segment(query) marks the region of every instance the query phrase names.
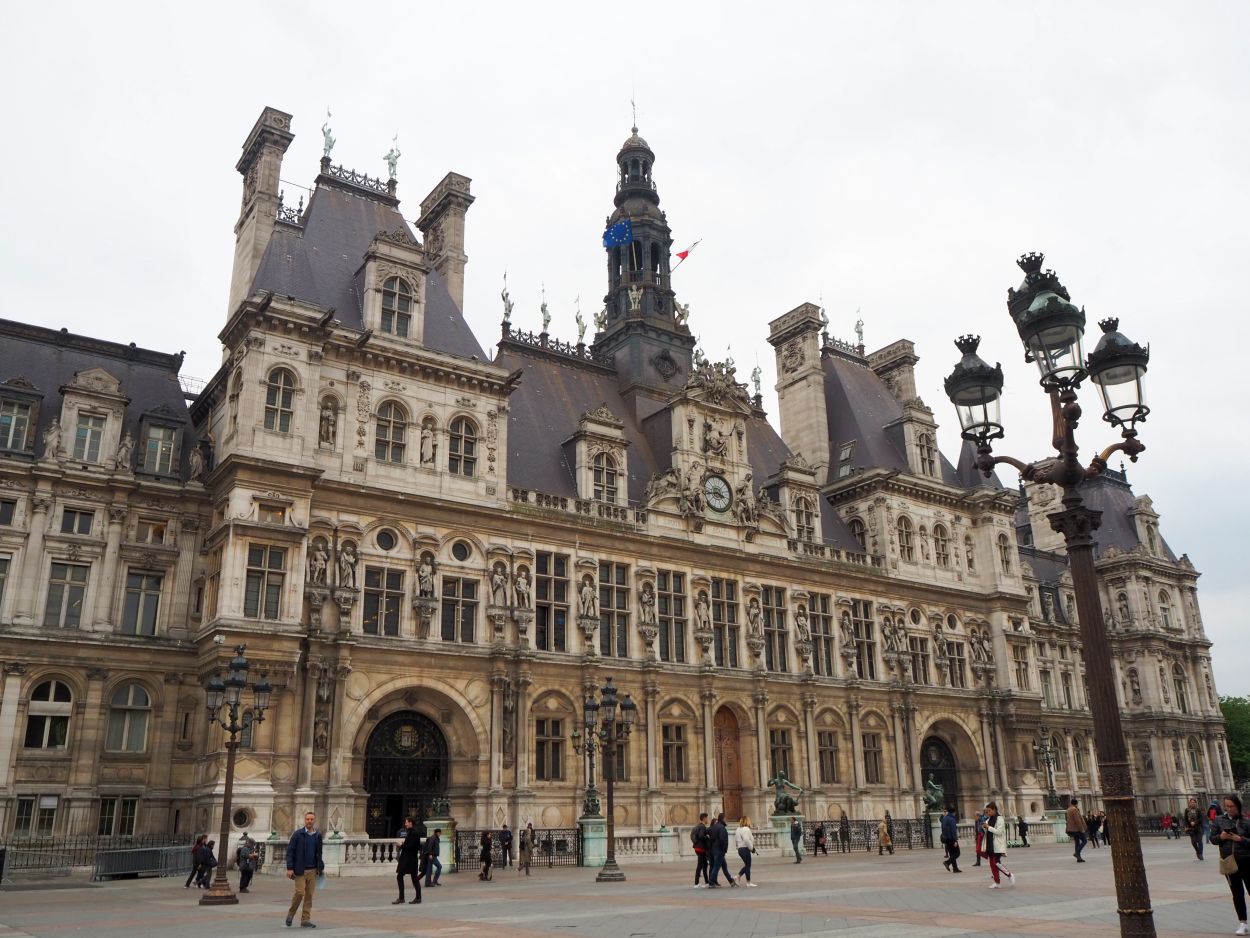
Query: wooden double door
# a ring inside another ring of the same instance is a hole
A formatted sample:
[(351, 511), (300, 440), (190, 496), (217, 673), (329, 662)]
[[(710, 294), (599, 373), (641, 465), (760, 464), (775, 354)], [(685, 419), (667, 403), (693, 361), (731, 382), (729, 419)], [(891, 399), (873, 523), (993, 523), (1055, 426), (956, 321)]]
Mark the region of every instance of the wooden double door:
[(735, 714), (727, 707), (720, 707), (714, 717), (715, 777), (714, 782), (722, 797), (722, 808), (727, 820), (736, 820), (742, 816), (742, 787), (740, 741), (740, 728)]

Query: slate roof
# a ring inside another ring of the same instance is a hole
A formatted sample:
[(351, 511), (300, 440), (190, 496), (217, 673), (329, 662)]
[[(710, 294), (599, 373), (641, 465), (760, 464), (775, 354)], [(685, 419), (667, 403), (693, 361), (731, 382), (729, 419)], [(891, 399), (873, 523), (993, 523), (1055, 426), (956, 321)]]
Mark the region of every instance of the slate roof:
[[(1137, 499), (1124, 473), (1108, 469), (1099, 476), (1084, 483), (1083, 492), (1088, 507), (1103, 512), (1100, 526), (1094, 535), (1096, 555), (1100, 555), (1111, 546), (1127, 552), (1140, 544), (1135, 523), (1129, 512)], [(1177, 557), (1160, 534), (1160, 547), (1164, 556), (1175, 563)]]
[[(141, 442), (140, 419), (145, 414), (162, 408), (162, 419), (183, 425), (181, 464), (184, 477), (188, 469), (188, 455), (194, 440), (186, 401), (178, 377), (184, 355), (164, 353), (33, 325), (0, 318), (0, 383), (19, 377), (29, 380), (42, 395), (35, 437), (35, 456), (43, 456), (43, 433), (54, 418), (60, 419), (63, 398), (60, 388), (73, 382), (76, 373), (99, 367), (119, 380), (121, 393), (131, 400), (126, 410), (123, 433), (129, 431), (138, 449)], [(72, 428), (64, 428), (63, 445), (72, 444)]]
[[(358, 274), (370, 243), (379, 232), (402, 230), (416, 238), (397, 206), (356, 187), (322, 176), (301, 217), (302, 227), (278, 222), (248, 293), (271, 289), (277, 296), (289, 296), (324, 309), (335, 308), (335, 318), (346, 327), (363, 329), (363, 296)], [(430, 271), (427, 282), (424, 345), (429, 349), (484, 361), (488, 359), (437, 271)]]

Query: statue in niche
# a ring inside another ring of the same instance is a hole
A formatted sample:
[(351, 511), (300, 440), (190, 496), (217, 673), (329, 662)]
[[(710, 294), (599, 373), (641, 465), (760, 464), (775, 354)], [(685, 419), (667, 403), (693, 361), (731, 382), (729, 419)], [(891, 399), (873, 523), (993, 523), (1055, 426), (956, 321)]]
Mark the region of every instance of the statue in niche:
[(970, 638), (970, 643), (974, 661), (980, 663), (989, 663), (990, 659), (990, 651), (988, 641), (985, 633), (974, 630)]
[(513, 680), (507, 680), (503, 694), (503, 753), (508, 754), (514, 753), (515, 741), (515, 715), (517, 703), (517, 692)]
[(131, 462), (134, 446), (134, 441), (132, 436), (129, 431), (126, 431), (118, 445), (116, 456), (116, 464), (119, 469), (129, 469), (131, 466)]
[(337, 412), (333, 402), (328, 400), (323, 402), (320, 412), (319, 427), (319, 444), (332, 448), (335, 446), (336, 436)]
[(514, 581), (514, 589), (516, 600), (516, 606), (523, 608), (531, 608), (531, 601), (530, 582), (525, 568), (521, 568), (516, 575)]
[(339, 586), (352, 589), (356, 589), (356, 572), (358, 557), (354, 545), (350, 542), (346, 542), (340, 547), (338, 560), (339, 574)]
[(966, 565), (969, 573), (972, 574), (976, 572), (976, 568), (975, 551), (973, 543), (970, 538), (965, 538), (965, 555)]
[(197, 441), (193, 446), (189, 455), (189, 481), (196, 481), (202, 478), (205, 470), (205, 464), (203, 451), (201, 442)]
[(737, 488), (735, 498), (739, 523), (748, 526), (758, 524), (758, 509), (757, 500), (752, 488), (752, 474), (748, 472)]
[(1129, 671), (1129, 683), (1131, 694), (1131, 699), (1134, 704), (1140, 704), (1142, 701), (1142, 691), (1137, 670), (1134, 669)]
[(307, 575), (310, 584), (316, 586), (325, 586), (327, 581), (329, 561), (329, 554), (324, 541), (317, 540), (310, 546), (307, 563)]
[(436, 444), (432, 418), (426, 418), (421, 427), (419, 445), (420, 462), (422, 466), (432, 466), (436, 459)]
[(1053, 617), (1053, 603), (1050, 592), (1043, 589), (1040, 594), (1042, 609), (1042, 615), (1044, 620), (1051, 621)]
[(587, 575), (582, 580), (579, 593), (579, 616), (588, 617), (594, 618), (598, 616), (598, 600), (597, 591), (591, 577)]
[(320, 753), (328, 752), (328, 733), (329, 723), (328, 716), (323, 712), (317, 714), (314, 725), (314, 750)]
[(800, 604), (796, 611), (794, 619), (796, 634), (799, 641), (807, 642), (811, 642), (811, 635), (807, 610), (805, 605)]
[(418, 596), (424, 598), (434, 598), (434, 569), (432, 560), (428, 554), (422, 556), (417, 572), (418, 588)]
[(631, 285), (628, 289), (628, 295), (630, 308), (631, 312), (636, 312), (640, 310), (643, 291), (641, 286), (637, 285)]
[(491, 593), (491, 604), (500, 607), (508, 605), (507, 586), (508, 580), (505, 568), (502, 563), (497, 563), (493, 568), (490, 579)]
[(748, 631), (751, 637), (763, 637), (762, 609), (758, 597), (752, 597), (749, 602), (747, 612)]
[(656, 597), (651, 582), (647, 581), (644, 585), (639, 598), (640, 616), (641, 625), (656, 625)]
[(849, 649), (853, 650), (855, 647), (855, 637), (850, 613), (844, 611), (840, 619), (839, 628), (841, 644), (844, 649)]
[(62, 454), (62, 432), (59, 420), (55, 416), (43, 434), (44, 453), (45, 457), (55, 457)]
[(945, 659), (949, 655), (948, 642), (942, 631), (940, 624), (935, 626), (934, 637), (934, 643), (935, 655), (939, 658)]
[(892, 652), (896, 653), (902, 650), (900, 643), (901, 626), (896, 627), (893, 621), (888, 617), (883, 621), (882, 632), (886, 652)]
[(695, 606), (695, 627), (696, 631), (706, 631), (711, 630), (712, 626), (708, 596), (706, 592), (700, 592)]
[(1122, 626), (1127, 626), (1130, 621), (1130, 613), (1127, 601), (1127, 597), (1125, 593), (1119, 593), (1117, 599), (1117, 613)]
[(725, 457), (728, 449), (729, 438), (727, 434), (723, 432), (719, 425), (706, 418), (703, 425), (703, 452)]

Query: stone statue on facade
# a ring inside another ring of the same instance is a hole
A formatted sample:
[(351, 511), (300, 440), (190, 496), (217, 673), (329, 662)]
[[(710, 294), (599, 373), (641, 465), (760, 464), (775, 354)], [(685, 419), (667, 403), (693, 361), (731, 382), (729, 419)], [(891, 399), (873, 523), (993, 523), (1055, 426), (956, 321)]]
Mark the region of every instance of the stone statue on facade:
[(689, 304), (683, 304), (674, 300), (675, 318), (675, 324), (679, 326), (686, 326), (689, 316)]
[(806, 606), (800, 604), (796, 611), (794, 619), (796, 635), (798, 641), (805, 642), (811, 642), (811, 633), (809, 625), (809, 619)]
[(501, 292), (501, 299), (503, 303), (504, 309), (503, 323), (510, 323), (511, 316), (514, 306), (507, 287), (507, 275), (505, 271), (504, 278), (504, 286)]
[(598, 617), (598, 600), (597, 591), (591, 576), (585, 576), (582, 581), (579, 593), (579, 615), (583, 617)]
[(44, 457), (56, 457), (62, 454), (62, 431), (59, 419), (54, 417), (43, 435)]
[(321, 129), (323, 136), (323, 158), (329, 158), (332, 150), (336, 142), (332, 134), (329, 122), (331, 115), (329, 108), (327, 108), (327, 119)]
[(747, 614), (748, 634), (753, 637), (762, 637), (763, 633), (762, 610), (758, 597), (752, 597), (748, 603)]
[(706, 592), (700, 592), (695, 605), (695, 631), (706, 631), (712, 629), (712, 623), (709, 604), (708, 597)]
[(860, 317), (855, 324), (855, 331), (857, 339), (857, 343), (861, 348), (864, 344), (864, 321)]
[(329, 559), (329, 554), (324, 542), (316, 541), (311, 545), (308, 553), (307, 568), (308, 581), (311, 585), (324, 586), (327, 582)]
[(753, 490), (751, 473), (746, 473), (744, 478), (737, 487), (735, 493), (735, 501), (738, 519), (739, 523), (745, 526), (753, 526), (758, 524), (757, 500)]
[(542, 333), (548, 333), (551, 320), (551, 315), (548, 306), (544, 298), (541, 304), (540, 309), (542, 321)]
[(855, 637), (850, 614), (849, 612), (843, 612), (839, 621), (839, 632), (841, 645), (843, 649), (849, 649), (853, 651), (855, 648)]
[(388, 179), (394, 181), (397, 177), (397, 164), (398, 160), (402, 154), (397, 147), (397, 134), (393, 139), (393, 143), (391, 148), (385, 156), (383, 157), (388, 166)]
[(197, 440), (192, 447), (189, 456), (189, 481), (199, 481), (204, 474), (205, 464), (202, 444)]
[(340, 547), (338, 560), (339, 572), (339, 586), (352, 589), (356, 588), (356, 572), (358, 557), (354, 545), (350, 542), (346, 542)]
[(945, 798), (944, 787), (936, 781), (936, 780), (931, 772), (926, 782), (923, 798), (927, 813), (928, 811), (942, 811)]
[(656, 625), (656, 598), (652, 585), (648, 580), (644, 585), (639, 598), (639, 609), (641, 625)]
[(636, 312), (640, 310), (643, 291), (641, 286), (637, 285), (631, 285), (628, 289), (628, 295), (631, 312)]
[(427, 554), (421, 558), (417, 571), (418, 591), (418, 597), (429, 598), (434, 597), (434, 570), (431, 558)]
[(578, 332), (578, 343), (580, 344), (584, 342), (584, 337), (586, 330), (586, 324), (579, 308), (575, 316), (575, 320)]
[(760, 397), (762, 392), (761, 391), (762, 369), (756, 364), (751, 374), (751, 379), (753, 386), (755, 397)]
[(320, 412), (319, 427), (319, 443), (333, 448), (335, 444), (337, 416), (335, 408), (331, 402), (327, 401), (322, 404)]
[(514, 581), (514, 589), (517, 606), (523, 608), (531, 608), (531, 595), (529, 578), (523, 567), (516, 575)]
[(597, 331), (601, 332), (606, 330), (608, 317), (606, 304), (599, 312), (595, 314), (594, 321)]
[(119, 442), (116, 455), (116, 464), (119, 469), (127, 470), (131, 468), (131, 462), (134, 446), (134, 440), (129, 431), (126, 431)]
[(499, 607), (508, 606), (507, 583), (507, 575), (503, 563), (497, 563), (493, 568), (490, 579), (491, 593), (491, 604)]
[(883, 624), (882, 631), (885, 652), (890, 653), (897, 653), (901, 651), (900, 635), (902, 632), (902, 628), (894, 624), (891, 620), (887, 619)]
[[(774, 778), (768, 780), (767, 784), (774, 788), (775, 797), (773, 809), (775, 814), (798, 814), (798, 797), (804, 793), (803, 789), (791, 782), (787, 777), (785, 772), (779, 770)], [(794, 791), (796, 795), (788, 794), (787, 789)]]
[(421, 426), (419, 444), (419, 453), (421, 466), (430, 466), (434, 464), (436, 457), (436, 443), (431, 419), (427, 419)]

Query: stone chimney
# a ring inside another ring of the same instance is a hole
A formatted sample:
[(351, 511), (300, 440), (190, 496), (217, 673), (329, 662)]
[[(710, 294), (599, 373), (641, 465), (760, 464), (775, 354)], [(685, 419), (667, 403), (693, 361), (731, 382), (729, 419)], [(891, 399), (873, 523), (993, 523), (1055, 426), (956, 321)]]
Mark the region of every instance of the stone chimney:
[(886, 347), (868, 355), (868, 365), (882, 379), (896, 399), (901, 403), (911, 401), (917, 397), (914, 367), (918, 360), (913, 343), (906, 339), (897, 341)]
[(827, 410), (821, 354), (821, 334), (824, 324), (820, 308), (814, 304), (805, 303), (771, 322), (768, 340), (775, 348), (779, 415), (782, 439), (791, 450), (800, 454), (816, 472), (816, 484), (823, 485), (827, 480), (830, 459), (829, 452)]
[(236, 166), (244, 180), (240, 215), (235, 227), (236, 246), (227, 315), (231, 315), (246, 297), (274, 230), (278, 206), (280, 173), (283, 156), (293, 139), (290, 129), (292, 115), (266, 106), (243, 144), (243, 153)]
[(430, 266), (441, 275), (453, 300), (463, 312), (464, 272), (467, 259), (465, 252), (465, 215), (474, 198), (470, 193), (471, 179), (450, 171), (421, 203), (421, 216), (416, 224), (423, 234), (425, 255)]

